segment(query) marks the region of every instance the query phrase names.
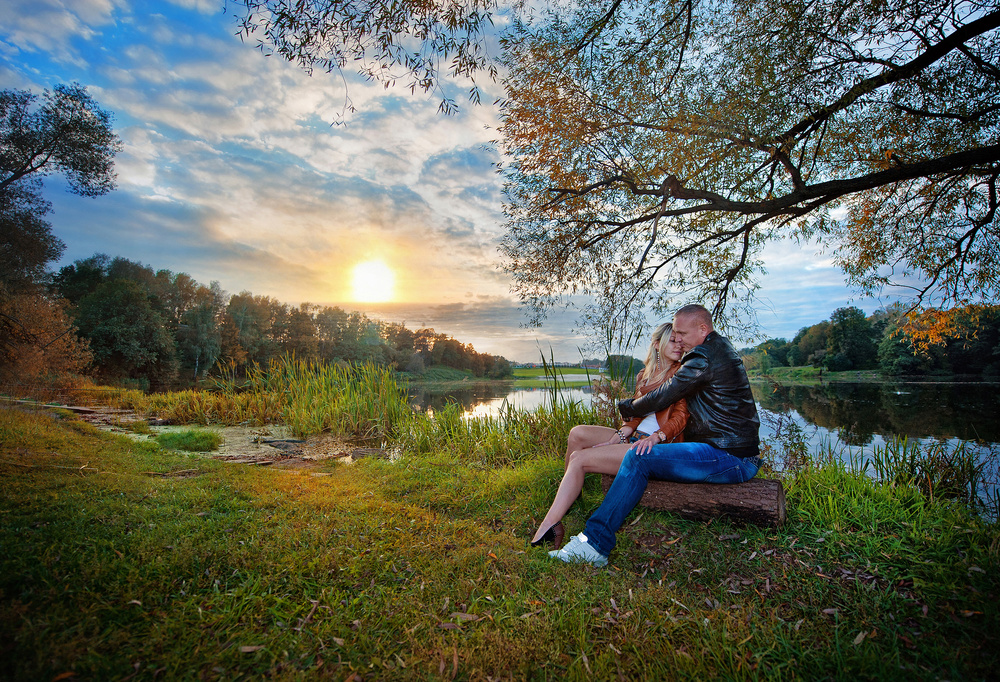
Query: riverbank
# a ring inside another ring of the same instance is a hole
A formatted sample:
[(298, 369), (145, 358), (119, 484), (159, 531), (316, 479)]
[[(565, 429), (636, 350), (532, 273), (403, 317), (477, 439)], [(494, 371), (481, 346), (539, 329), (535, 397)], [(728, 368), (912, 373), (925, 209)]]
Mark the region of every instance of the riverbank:
[(1000, 383), (1000, 378), (971, 375), (938, 374), (932, 375), (886, 375), (876, 370), (868, 370), (833, 372), (820, 368), (808, 366), (798, 367), (774, 367), (765, 371), (751, 370), (748, 375), (752, 381), (769, 381), (782, 384), (860, 383), (982, 383), (989, 384)]
[[(790, 521), (780, 530), (684, 521), (659, 512), (637, 510), (623, 529), (607, 570), (560, 564), (525, 543), (556, 489), (563, 463), (551, 453), (498, 469), (451, 454), (402, 450), (397, 462), (367, 459), (348, 465), (326, 460), (309, 469), (275, 470), (178, 453), (95, 430), (67, 413), (43, 413), (5, 407), (0, 408), (0, 546), (0, 652), (5, 679), (333, 678), (338, 679), (610, 679), (817, 679), (989, 679), (1000, 664), (998, 535), (996, 526), (905, 489), (877, 485), (832, 463), (815, 462), (787, 480)], [(602, 495), (595, 477), (566, 519), (568, 533), (577, 532)]]

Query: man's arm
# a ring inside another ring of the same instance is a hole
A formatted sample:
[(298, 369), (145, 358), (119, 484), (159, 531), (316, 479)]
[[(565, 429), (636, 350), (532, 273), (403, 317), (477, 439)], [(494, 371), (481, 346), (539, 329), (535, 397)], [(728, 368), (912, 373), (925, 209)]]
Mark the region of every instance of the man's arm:
[(708, 368), (708, 357), (702, 353), (692, 352), (686, 356), (680, 368), (672, 378), (656, 389), (639, 398), (623, 400), (618, 402), (618, 409), (624, 420), (663, 410), (680, 399), (686, 398), (698, 391)]

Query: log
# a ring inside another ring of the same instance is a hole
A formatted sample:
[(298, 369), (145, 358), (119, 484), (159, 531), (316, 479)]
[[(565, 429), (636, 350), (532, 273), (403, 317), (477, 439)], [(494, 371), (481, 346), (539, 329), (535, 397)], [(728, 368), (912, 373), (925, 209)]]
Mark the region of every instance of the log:
[[(651, 508), (675, 513), (684, 518), (703, 521), (719, 517), (727, 517), (738, 522), (775, 527), (780, 527), (786, 521), (785, 495), (781, 481), (755, 478), (747, 482), (735, 484), (681, 483), (657, 480), (650, 480), (639, 504)], [(602, 474), (602, 488), (606, 494), (614, 479), (614, 475)]]

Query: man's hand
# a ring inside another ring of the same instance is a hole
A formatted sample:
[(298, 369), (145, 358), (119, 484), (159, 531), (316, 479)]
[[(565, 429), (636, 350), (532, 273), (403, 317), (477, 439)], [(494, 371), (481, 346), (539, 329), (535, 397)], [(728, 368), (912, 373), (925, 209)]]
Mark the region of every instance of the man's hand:
[(618, 402), (617, 407), (621, 416), (625, 420), (630, 420), (637, 416), (633, 413), (632, 408), (633, 399), (626, 399)]

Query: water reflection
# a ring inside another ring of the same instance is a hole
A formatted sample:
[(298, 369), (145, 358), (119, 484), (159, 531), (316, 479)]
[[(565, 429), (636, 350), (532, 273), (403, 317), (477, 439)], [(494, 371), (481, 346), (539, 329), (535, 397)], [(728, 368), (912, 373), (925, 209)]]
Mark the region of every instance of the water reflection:
[[(458, 403), (467, 417), (484, 416), (496, 416), (506, 404), (520, 410), (533, 411), (552, 402), (552, 391), (544, 388), (514, 388), (509, 384), (503, 384), (495, 382), (482, 382), (456, 388), (440, 389), (431, 389), (419, 386), (411, 386), (409, 390), (409, 401), (415, 410), (432, 413), (450, 403)], [(560, 389), (558, 397), (559, 401), (579, 402), (589, 406), (592, 399), (592, 387), (585, 387)]]
[[(762, 414), (762, 438), (773, 438), (776, 423), (783, 419), (793, 419), (804, 431), (810, 445), (852, 446), (869, 451), (895, 435), (918, 439), (957, 439), (1000, 443), (1000, 385), (980, 383), (837, 383), (817, 385), (786, 385), (755, 383), (752, 388)], [(440, 409), (449, 402), (457, 402), (468, 416), (497, 415), (505, 403), (530, 411), (551, 403), (552, 395), (549, 389), (515, 388), (512, 384), (483, 382), (440, 391), (418, 386), (411, 386), (410, 400), (415, 409), (422, 411)], [(594, 393), (590, 387), (560, 389), (560, 399), (590, 404)]]
[(931, 438), (973, 440), (1000, 442), (1000, 423), (997, 418), (1000, 408), (1000, 395), (995, 384), (895, 383), (836, 383), (816, 386), (753, 384), (754, 396), (761, 408), (777, 414), (797, 414), (805, 423), (835, 434), (841, 443), (852, 446), (871, 446), (878, 436), (898, 435), (913, 438)]

